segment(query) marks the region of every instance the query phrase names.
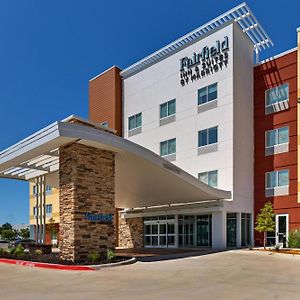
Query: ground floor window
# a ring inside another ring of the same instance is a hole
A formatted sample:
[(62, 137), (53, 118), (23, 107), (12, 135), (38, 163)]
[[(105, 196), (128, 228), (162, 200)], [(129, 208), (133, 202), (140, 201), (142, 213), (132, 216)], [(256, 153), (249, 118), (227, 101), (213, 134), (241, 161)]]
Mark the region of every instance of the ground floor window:
[(236, 247), (237, 237), (237, 217), (236, 213), (228, 213), (227, 216), (227, 247)]
[(251, 215), (246, 213), (242, 213), (241, 216), (241, 246), (249, 246), (251, 243)]
[(212, 215), (179, 215), (178, 218), (173, 215), (167, 216), (160, 216), (144, 217), (144, 227), (145, 247), (173, 247), (177, 246), (182, 247), (189, 247), (212, 246)]

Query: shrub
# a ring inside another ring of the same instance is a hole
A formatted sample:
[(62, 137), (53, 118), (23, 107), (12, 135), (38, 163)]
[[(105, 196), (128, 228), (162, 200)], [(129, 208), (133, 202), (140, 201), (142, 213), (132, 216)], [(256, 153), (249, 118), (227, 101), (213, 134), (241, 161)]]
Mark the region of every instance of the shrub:
[(115, 252), (113, 250), (109, 249), (107, 251), (107, 259), (108, 261), (112, 261), (115, 260), (116, 256)]
[(99, 261), (101, 257), (100, 253), (93, 251), (95, 252), (91, 252), (88, 256), (88, 259), (93, 262), (95, 262)]
[(292, 230), (294, 231), (291, 231), (288, 237), (288, 244), (290, 248), (300, 248), (300, 231), (296, 230)]
[(15, 249), (17, 248), (13, 247), (9, 249), (9, 254), (14, 255)]
[(4, 248), (0, 248), (0, 255), (2, 255), (6, 253), (6, 250)]
[(34, 253), (37, 255), (41, 255), (43, 253), (42, 250), (38, 249), (36, 249)]
[(13, 254), (16, 256), (23, 256), (24, 254), (24, 249), (21, 245), (17, 245), (15, 249)]

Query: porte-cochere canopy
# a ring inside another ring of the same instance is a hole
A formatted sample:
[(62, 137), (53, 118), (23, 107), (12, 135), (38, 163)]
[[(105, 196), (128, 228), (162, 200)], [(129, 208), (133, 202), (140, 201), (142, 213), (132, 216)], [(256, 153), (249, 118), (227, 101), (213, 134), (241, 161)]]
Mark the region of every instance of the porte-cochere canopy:
[(37, 177), (43, 175), (50, 180), (53, 186), (59, 188), (59, 148), (72, 143), (77, 143), (96, 148), (115, 152), (115, 206), (121, 208), (140, 208), (164, 205), (172, 205), (199, 202), (214, 202), (231, 198), (231, 192), (213, 188), (201, 182), (183, 170), (149, 150), (128, 140), (115, 135), (111, 130), (103, 128), (98, 124), (71, 115), (65, 120), (56, 122), (31, 135), (0, 153), (0, 178), (8, 178), (21, 180), (32, 181)]

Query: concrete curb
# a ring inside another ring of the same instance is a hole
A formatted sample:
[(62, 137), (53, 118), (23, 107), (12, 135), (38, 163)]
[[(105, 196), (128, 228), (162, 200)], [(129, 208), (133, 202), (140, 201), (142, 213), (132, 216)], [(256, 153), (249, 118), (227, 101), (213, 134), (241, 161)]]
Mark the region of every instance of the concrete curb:
[(123, 261), (115, 263), (104, 264), (98, 265), (67, 265), (55, 264), (47, 263), (35, 262), (19, 260), (12, 259), (0, 258), (0, 263), (3, 263), (17, 265), (22, 266), (33, 267), (49, 269), (65, 270), (76, 271), (94, 271), (98, 270), (102, 268), (115, 267), (119, 266), (132, 264), (136, 262), (137, 261), (135, 257), (128, 260)]
[(133, 264), (137, 262), (137, 260), (134, 256), (133, 258), (123, 261), (119, 262), (106, 264), (97, 265), (93, 265), (89, 266), (94, 269), (92, 270), (98, 270), (104, 268), (115, 267), (120, 266)]

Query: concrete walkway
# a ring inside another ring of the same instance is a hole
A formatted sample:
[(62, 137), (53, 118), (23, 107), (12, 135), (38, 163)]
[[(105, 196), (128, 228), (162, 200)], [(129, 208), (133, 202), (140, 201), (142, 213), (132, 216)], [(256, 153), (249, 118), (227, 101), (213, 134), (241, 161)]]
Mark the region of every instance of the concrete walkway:
[(239, 299), (300, 299), (300, 256), (273, 254), (263, 252), (242, 250), (236, 250), (186, 258), (153, 262), (139, 262), (133, 265), (107, 269), (94, 272), (80, 272), (47, 270), (25, 267), (0, 264), (0, 283), (1, 299), (12, 300), (53, 299), (57, 300), (64, 299), (81, 300), (112, 299), (157, 299)]

